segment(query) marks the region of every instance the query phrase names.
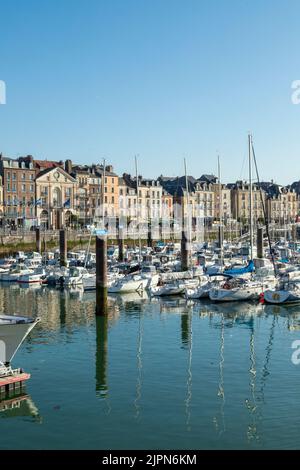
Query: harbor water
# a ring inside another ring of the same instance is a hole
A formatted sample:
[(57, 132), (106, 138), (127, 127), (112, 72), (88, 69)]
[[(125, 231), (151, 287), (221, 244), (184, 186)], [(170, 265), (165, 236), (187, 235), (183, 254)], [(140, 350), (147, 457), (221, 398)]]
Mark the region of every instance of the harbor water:
[(207, 301), (186, 302), (184, 298), (150, 299), (146, 295), (132, 294), (110, 297), (108, 318), (95, 317), (95, 293), (52, 289), (45, 287), (29, 288), (16, 286), (0, 287), (0, 313), (40, 317), (40, 322), (25, 341), (14, 358), (13, 365), (22, 368), (31, 374), (24, 399), (0, 408), (0, 449), (296, 449), (300, 447), (300, 399), (300, 367), (292, 359), (294, 340), (300, 340), (300, 307), (282, 307), (248, 303), (213, 304)]

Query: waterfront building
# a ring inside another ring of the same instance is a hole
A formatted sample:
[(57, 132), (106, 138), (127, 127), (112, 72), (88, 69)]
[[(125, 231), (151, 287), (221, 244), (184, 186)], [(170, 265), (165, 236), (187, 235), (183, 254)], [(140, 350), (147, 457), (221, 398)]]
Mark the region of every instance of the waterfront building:
[[(232, 217), (231, 208), (231, 190), (224, 184), (219, 184), (218, 178), (214, 175), (205, 174), (200, 177), (198, 181), (202, 183), (203, 182), (207, 184), (210, 191), (212, 188), (213, 194), (213, 200), (214, 206), (212, 211), (214, 220), (219, 220), (221, 216), (225, 223)], [(206, 213), (208, 213), (208, 207), (206, 207)]]
[(51, 167), (40, 171), (36, 177), (35, 185), (36, 189), (36, 204), (36, 213), (38, 225), (40, 225), (50, 229), (59, 229), (65, 226), (69, 226), (73, 223), (73, 219), (76, 215), (75, 197), (77, 185), (76, 179), (65, 171), (60, 165), (52, 168)]
[(76, 205), (79, 221), (85, 225), (98, 222), (103, 216), (110, 218), (118, 216), (119, 206), (119, 202), (118, 198), (119, 190), (118, 191), (119, 182), (117, 174), (113, 171), (113, 167), (109, 165), (104, 166), (99, 164), (85, 165), (73, 165), (69, 159), (66, 163), (66, 169), (77, 181)]
[(128, 216), (130, 219), (137, 218), (141, 221), (146, 221), (151, 218), (161, 219), (162, 215), (163, 202), (162, 198), (163, 192), (163, 188), (159, 181), (154, 179), (146, 179), (141, 176), (138, 176), (138, 185), (136, 177), (133, 177), (129, 174), (124, 173), (122, 178), (119, 179), (119, 200), (120, 216)]
[(267, 195), (266, 202), (266, 211), (269, 223), (277, 223), (282, 225), (289, 223), (296, 222), (297, 217), (299, 213), (299, 197), (297, 194), (297, 186), (294, 182), (292, 186), (283, 186), (276, 184), (273, 181), (269, 183), (260, 183), (265, 190)]
[[(233, 219), (234, 219), (243, 224), (250, 224), (250, 186), (248, 182), (244, 181), (238, 181), (232, 184), (228, 184), (227, 187), (231, 192), (231, 210)], [(254, 223), (264, 222), (264, 215), (262, 202), (266, 205), (266, 193), (263, 188), (261, 192), (259, 187), (255, 182), (252, 185), (252, 215)]]
[(21, 157), (17, 159), (11, 159), (0, 154), (0, 173), (2, 180), (2, 198), (3, 204), (2, 221), (2, 225), (19, 226), (30, 226), (36, 224), (35, 205), (35, 171), (32, 157), (28, 157), (26, 160)]

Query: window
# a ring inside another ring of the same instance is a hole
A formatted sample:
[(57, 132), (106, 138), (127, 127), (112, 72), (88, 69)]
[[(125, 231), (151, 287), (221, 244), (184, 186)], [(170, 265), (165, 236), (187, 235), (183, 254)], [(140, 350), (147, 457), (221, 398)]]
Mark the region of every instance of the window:
[(10, 180), (11, 178), (11, 174), (9, 173), (7, 173), (7, 180)]
[(112, 203), (113, 205), (114, 203), (114, 197), (113, 195), (111, 199)]
[(105, 187), (104, 190), (105, 193), (107, 193), (107, 187)]
[(22, 192), (26, 192), (26, 184), (22, 184)]
[(14, 181), (18, 178), (17, 177), (16, 173), (13, 173), (12, 178)]
[(30, 192), (34, 192), (34, 185), (31, 184), (30, 187)]
[(8, 181), (7, 186), (7, 191), (10, 191), (10, 184)]
[(123, 193), (123, 189), (120, 189), (120, 194), (122, 197)]
[(107, 203), (107, 196), (105, 196), (105, 203)]
[(26, 174), (24, 173), (22, 173), (22, 179), (23, 181), (26, 180)]
[(15, 192), (16, 192), (16, 185), (14, 182), (12, 185), (12, 191)]

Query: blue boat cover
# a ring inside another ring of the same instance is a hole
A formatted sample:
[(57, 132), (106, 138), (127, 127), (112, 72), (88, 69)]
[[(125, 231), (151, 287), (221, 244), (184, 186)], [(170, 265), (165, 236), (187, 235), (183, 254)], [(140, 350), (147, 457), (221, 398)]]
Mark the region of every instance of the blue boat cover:
[(252, 272), (256, 269), (255, 268), (253, 260), (250, 260), (247, 266), (246, 266), (242, 268), (237, 268), (229, 270), (224, 270), (224, 274), (235, 276), (247, 273)]

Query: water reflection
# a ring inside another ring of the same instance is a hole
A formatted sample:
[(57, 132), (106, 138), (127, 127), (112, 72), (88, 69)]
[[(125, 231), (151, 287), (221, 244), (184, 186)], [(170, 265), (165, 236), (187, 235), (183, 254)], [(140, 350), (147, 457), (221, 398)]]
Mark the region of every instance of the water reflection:
[(216, 430), (220, 437), (225, 431), (225, 399), (224, 376), (224, 364), (225, 360), (224, 358), (225, 336), (224, 337), (225, 330), (225, 326), (224, 315), (221, 313), (220, 343), (219, 364), (219, 379), (218, 390), (217, 395), (220, 400), (220, 405), (219, 416), (214, 417), (213, 420)]
[(136, 396), (134, 402), (135, 410), (135, 418), (138, 419), (140, 415), (140, 402), (142, 394), (142, 353), (143, 331), (143, 316), (142, 311), (139, 317), (138, 337), (137, 354), (137, 373), (136, 392)]
[[(228, 441), (228, 433), (237, 418), (234, 414), (237, 407), (244, 413), (240, 433), (248, 446), (260, 446), (263, 438), (262, 418), (270, 399), (265, 390), (270, 374), (275, 335), (281, 334), (284, 326), (286, 334), (300, 329), (300, 306), (285, 307), (246, 303), (213, 304), (207, 301), (194, 301), (186, 302), (184, 298), (149, 299), (147, 295), (137, 293), (118, 296), (109, 296), (108, 316), (95, 318), (95, 292), (84, 293), (81, 289), (59, 290), (42, 287), (37, 289), (27, 289), (17, 286), (0, 288), (0, 304), (2, 311), (40, 317), (41, 321), (24, 344), (26, 351), (31, 352), (38, 346), (78, 342), (79, 349), (82, 331), (92, 337), (92, 348), (85, 350), (89, 360), (95, 365), (90, 390), (107, 405), (107, 414), (114, 415), (110, 411), (118, 397), (122, 371), (114, 362), (119, 353), (124, 361), (130, 360), (132, 375), (128, 374), (128, 387), (121, 390), (129, 405), (131, 422), (147, 423), (148, 404), (145, 397), (150, 395), (147, 386), (156, 387), (154, 408), (158, 414), (163, 410), (165, 385), (151, 376), (151, 354), (168, 352), (168, 347), (173, 348), (169, 359), (179, 366), (175, 373), (170, 369), (166, 375), (167, 386), (174, 389), (180, 404), (172, 413), (191, 438), (205, 418), (203, 411), (207, 404), (208, 424), (211, 428), (210, 439), (218, 442)], [(26, 396), (15, 403), (20, 416), (29, 416), (38, 420), (38, 410), (34, 415), (31, 397)], [(118, 340), (125, 332), (130, 334), (128, 349), (118, 345)], [(0, 417), (8, 417), (14, 413), (7, 402), (7, 408), (0, 410)], [(199, 352), (200, 334), (206, 349)], [(203, 389), (200, 384), (204, 384), (206, 401), (203, 408), (202, 397)], [(151, 343), (153, 329), (157, 340)], [(115, 367), (119, 374), (109, 374)], [(162, 321), (168, 326), (161, 329)], [(75, 354), (74, 349), (70, 348), (70, 354)], [(17, 361), (22, 362), (20, 354)]]
[(105, 316), (96, 318), (96, 393), (100, 398), (104, 398), (108, 395), (107, 373), (108, 351), (108, 317)]
[(21, 418), (30, 417), (34, 421), (38, 423), (42, 423), (42, 418), (39, 413), (39, 411), (32, 399), (28, 394), (21, 392), (20, 394), (16, 395), (7, 396), (5, 399), (0, 401), (0, 419), (13, 418)]

